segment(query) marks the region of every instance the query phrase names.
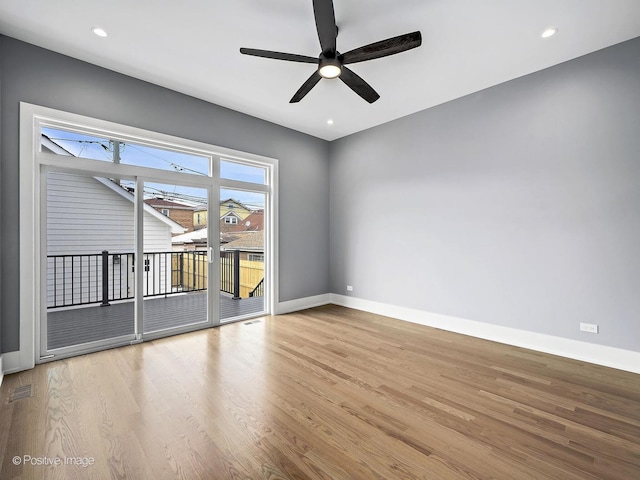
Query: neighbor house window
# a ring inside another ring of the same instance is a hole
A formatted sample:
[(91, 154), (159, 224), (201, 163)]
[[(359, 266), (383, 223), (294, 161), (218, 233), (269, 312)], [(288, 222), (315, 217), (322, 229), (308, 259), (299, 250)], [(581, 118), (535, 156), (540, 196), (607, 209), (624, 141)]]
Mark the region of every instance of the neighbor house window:
[(225, 224), (237, 224), (238, 222), (238, 218), (234, 216), (228, 216), (223, 220), (225, 220)]
[(166, 216), (169, 217), (169, 209), (161, 209), (161, 213)]
[(264, 262), (264, 254), (250, 254), (252, 253), (248, 254), (248, 260), (251, 261), (260, 262)]

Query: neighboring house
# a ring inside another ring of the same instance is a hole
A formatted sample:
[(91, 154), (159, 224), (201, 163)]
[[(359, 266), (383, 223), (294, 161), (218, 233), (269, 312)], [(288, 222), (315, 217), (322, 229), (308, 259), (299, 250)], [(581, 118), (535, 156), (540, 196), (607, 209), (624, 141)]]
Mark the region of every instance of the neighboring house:
[(221, 246), (221, 251), (227, 251), (240, 250), (241, 254), (240, 259), (250, 261), (264, 261), (264, 230), (250, 232), (238, 233), (236, 239), (222, 245)]
[[(224, 223), (223, 219), (220, 220), (220, 243), (222, 247), (226, 247), (230, 243), (243, 238), (244, 234), (251, 232), (264, 231), (264, 210), (259, 210), (253, 212), (238, 224), (231, 225)], [(204, 227), (172, 238), (173, 251), (198, 250), (205, 250), (207, 246), (208, 227)]]
[[(104, 250), (125, 252), (134, 251), (134, 194), (107, 178), (52, 172), (47, 175), (47, 251), (48, 255), (99, 253)], [(184, 233), (184, 227), (145, 203), (144, 207), (144, 252), (170, 251), (172, 235)], [(43, 135), (42, 142), (43, 147), (57, 154), (72, 155), (47, 137)]]
[[(173, 236), (172, 241), (173, 251), (178, 251), (197, 250), (201, 251), (207, 249), (207, 245), (208, 227), (204, 227), (181, 235)], [(227, 233), (220, 231), (220, 245), (223, 246), (239, 238), (243, 232), (235, 232)]]
[(194, 214), (195, 207), (172, 201), (161, 198), (152, 198), (145, 200), (145, 204), (149, 205), (164, 215), (170, 218), (185, 228), (187, 232), (193, 231), (194, 227), (193, 220), (194, 222)]
[[(88, 254), (99, 253), (104, 250), (120, 252), (132, 252), (134, 248), (134, 195), (108, 179), (54, 172), (47, 175), (47, 251), (48, 255), (73, 254)], [(184, 233), (185, 228), (149, 206), (144, 204), (144, 252), (170, 251), (172, 234)]]
[(207, 226), (196, 230), (179, 235), (174, 236), (171, 240), (172, 244), (172, 251), (189, 251), (196, 250), (203, 251), (207, 249), (207, 239), (208, 231)]
[(195, 207), (193, 214), (193, 226), (194, 230), (202, 229), (206, 227), (208, 223), (207, 212), (207, 207), (205, 206)]
[[(242, 203), (230, 198), (220, 202), (220, 215), (221, 223), (228, 225), (236, 225), (240, 223), (254, 211)], [(195, 209), (193, 215), (193, 219), (194, 229), (202, 228), (208, 225), (207, 210), (206, 206), (202, 206)]]
[[(46, 180), (46, 211), (47, 233), (46, 240), (48, 301), (51, 305), (54, 296), (70, 298), (82, 291), (101, 292), (102, 251), (108, 252), (108, 269), (111, 288), (117, 290), (113, 297), (125, 298), (131, 295), (134, 283), (133, 254), (135, 248), (134, 195), (110, 179), (57, 172), (48, 172)], [(185, 228), (148, 205), (144, 204), (144, 227), (145, 277), (145, 290), (158, 290), (160, 279), (164, 277), (166, 261), (159, 255), (146, 255), (156, 252), (170, 252), (172, 235), (183, 233)], [(43, 136), (43, 147), (55, 153), (69, 155), (68, 151)]]
[[(134, 275), (135, 227), (134, 222), (134, 195), (109, 179), (63, 173), (53, 172), (47, 175), (47, 289), (48, 305), (64, 305), (86, 303), (88, 299), (82, 295), (89, 295), (89, 301), (101, 298), (102, 272), (107, 266), (111, 298), (129, 298), (133, 295)], [(159, 292), (163, 287), (170, 263), (166, 256), (155, 252), (171, 252), (171, 235), (184, 232), (185, 228), (149, 206), (144, 204), (144, 254), (145, 273), (143, 288), (145, 292)], [(104, 251), (108, 252), (105, 263), (101, 257)]]
[(220, 219), (220, 233), (229, 233), (253, 231), (257, 231), (264, 230), (264, 210), (257, 210), (250, 214), (241, 221), (235, 224), (230, 224), (225, 221), (227, 217)]

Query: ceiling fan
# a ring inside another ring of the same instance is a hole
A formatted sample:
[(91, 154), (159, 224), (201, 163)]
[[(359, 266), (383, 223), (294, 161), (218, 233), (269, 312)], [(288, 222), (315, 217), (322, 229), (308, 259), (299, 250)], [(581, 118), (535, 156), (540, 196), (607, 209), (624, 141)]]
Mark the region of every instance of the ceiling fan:
[(317, 69), (300, 88), (291, 99), (289, 103), (297, 103), (323, 78), (331, 79), (339, 78), (352, 90), (369, 103), (375, 102), (380, 96), (370, 85), (345, 65), (371, 60), (403, 52), (420, 46), (422, 42), (421, 32), (417, 31), (373, 43), (341, 54), (337, 51), (336, 42), (338, 31), (336, 24), (333, 4), (333, 0), (313, 0), (313, 7), (318, 36), (322, 50), (318, 58), (308, 56), (264, 50), (245, 48), (239, 49), (242, 54), (274, 59), (303, 63), (310, 63), (318, 65)]

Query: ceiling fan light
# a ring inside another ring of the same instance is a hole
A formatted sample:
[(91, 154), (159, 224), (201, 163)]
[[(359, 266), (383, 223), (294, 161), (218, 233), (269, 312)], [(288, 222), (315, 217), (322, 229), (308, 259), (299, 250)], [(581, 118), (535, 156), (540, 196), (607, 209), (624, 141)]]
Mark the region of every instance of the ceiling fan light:
[(336, 78), (340, 76), (342, 72), (340, 62), (334, 58), (330, 58), (321, 60), (318, 72), (323, 78), (331, 79)]

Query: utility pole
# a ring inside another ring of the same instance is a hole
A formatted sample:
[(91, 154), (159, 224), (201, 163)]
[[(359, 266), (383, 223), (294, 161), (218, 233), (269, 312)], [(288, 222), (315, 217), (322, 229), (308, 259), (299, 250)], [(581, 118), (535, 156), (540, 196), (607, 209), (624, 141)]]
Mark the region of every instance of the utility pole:
[[(116, 140), (109, 140), (113, 154), (113, 163), (116, 164), (120, 164), (120, 142)], [(113, 179), (116, 184), (121, 185), (120, 180), (119, 178), (115, 178)]]

